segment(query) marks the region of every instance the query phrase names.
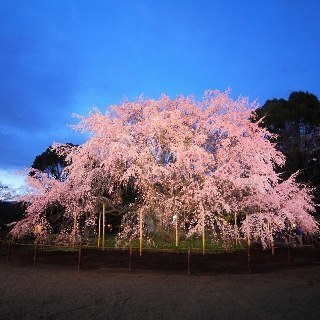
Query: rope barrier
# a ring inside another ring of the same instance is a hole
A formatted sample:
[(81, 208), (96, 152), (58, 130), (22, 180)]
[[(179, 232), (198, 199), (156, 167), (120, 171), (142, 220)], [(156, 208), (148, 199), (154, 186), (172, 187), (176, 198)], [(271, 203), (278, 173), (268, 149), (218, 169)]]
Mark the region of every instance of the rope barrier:
[[(58, 245), (35, 243), (20, 243), (9, 240), (0, 240), (1, 244), (1, 250), (7, 250), (7, 262), (10, 262), (12, 256), (14, 256), (14, 249), (18, 247), (25, 248), (34, 248), (33, 259), (33, 266), (36, 268), (38, 256), (41, 255), (39, 248), (43, 252), (47, 251), (50, 252), (60, 251), (73, 253), (78, 252), (77, 267), (79, 271), (82, 266), (82, 258), (84, 254), (83, 251), (90, 252), (91, 250), (96, 254), (101, 251), (101, 247), (90, 245), (85, 246), (82, 242), (76, 244), (76, 246)], [(239, 248), (207, 248), (207, 254), (213, 256), (216, 254), (231, 254), (241, 253), (244, 257), (247, 252), (247, 262), (248, 272), (251, 273), (254, 261), (255, 255), (262, 252), (268, 252), (268, 251), (257, 248), (251, 247), (250, 250), (246, 247), (241, 247)], [(142, 252), (149, 253), (169, 253), (181, 255), (187, 255), (186, 264), (187, 273), (191, 275), (191, 255), (194, 254), (200, 257), (203, 248), (192, 247), (188, 246), (189, 247), (167, 248), (144, 248)], [(276, 251), (280, 249), (285, 249), (287, 253), (287, 263), (289, 268), (292, 268), (293, 262), (297, 261), (296, 250), (297, 248), (304, 249), (312, 248), (313, 246), (308, 245), (297, 247), (288, 246), (285, 242), (283, 245), (278, 245), (275, 247)], [(133, 254), (140, 251), (140, 247), (130, 245), (127, 247), (119, 247), (110, 246), (105, 248), (104, 255), (111, 251), (119, 251), (128, 252), (128, 259), (129, 257), (128, 266), (129, 272), (131, 272), (133, 268), (132, 258)], [(299, 259), (309, 259), (304, 255)], [(281, 257), (285, 254), (282, 250)], [(269, 253), (271, 258), (271, 251)], [(316, 256), (319, 258), (317, 253)]]
[[(161, 252), (180, 253), (184, 253), (190, 248), (192, 252), (202, 252), (202, 248), (198, 247), (182, 246), (177, 248), (168, 248), (146, 247), (143, 248), (143, 252)], [(206, 253), (218, 254), (219, 253), (229, 253), (242, 252), (248, 249), (247, 247), (233, 248), (214, 248), (206, 247)], [(37, 243), (42, 250), (45, 248), (52, 250), (50, 251), (67, 249), (71, 251), (80, 247), (80, 243), (75, 246), (73, 250), (73, 245), (57, 245)], [(9, 240), (8, 241), (0, 240), (2, 244), (8, 245), (10, 243), (15, 246), (28, 247), (34, 247), (36, 243), (20, 243)], [(105, 250), (117, 250), (115, 251), (121, 250), (125, 251), (129, 250), (130, 246), (126, 247), (104, 246)], [(101, 251), (101, 248), (96, 245), (85, 245), (81, 243), (82, 249), (95, 249)], [(275, 249), (283, 248), (287, 248), (287, 246), (284, 242), (283, 246), (274, 246)], [(134, 246), (130, 245), (133, 251), (139, 250), (140, 246)], [(303, 247), (308, 247), (308, 245), (304, 245)]]

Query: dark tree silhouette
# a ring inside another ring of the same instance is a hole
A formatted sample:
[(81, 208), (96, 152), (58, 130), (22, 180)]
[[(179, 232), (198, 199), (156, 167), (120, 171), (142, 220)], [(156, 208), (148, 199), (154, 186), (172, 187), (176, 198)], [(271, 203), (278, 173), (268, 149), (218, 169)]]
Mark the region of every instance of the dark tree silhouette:
[(297, 92), (292, 92), (287, 100), (283, 99), (277, 99), (267, 100), (265, 104), (257, 110), (258, 119), (264, 118), (261, 125), (267, 128), (271, 132), (277, 134), (278, 138), (273, 142), (276, 142), (279, 149), (285, 154), (287, 159), (285, 167), (285, 171), (287, 176), (299, 170), (300, 174), (298, 178), (301, 182), (309, 183), (313, 186), (317, 188), (320, 184), (320, 103), (317, 97), (313, 94), (306, 92), (299, 91)]
[[(68, 164), (66, 161), (66, 157), (67, 153), (66, 152), (59, 154), (59, 147), (54, 148), (50, 145), (44, 152), (36, 157), (32, 165), (32, 169), (37, 169), (46, 173), (47, 173), (48, 177), (62, 181), (66, 178), (65, 174), (63, 170)], [(70, 150), (78, 146), (71, 143), (67, 143), (63, 145), (64, 151), (68, 151), (69, 148)], [(29, 172), (32, 174), (32, 171)]]

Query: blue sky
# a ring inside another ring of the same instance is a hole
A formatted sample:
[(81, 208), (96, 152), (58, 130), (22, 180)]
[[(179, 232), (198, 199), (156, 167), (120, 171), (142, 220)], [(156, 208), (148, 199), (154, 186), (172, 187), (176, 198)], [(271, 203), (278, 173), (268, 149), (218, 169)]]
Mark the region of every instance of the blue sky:
[(232, 89), (232, 97), (245, 96), (262, 104), (269, 98), (286, 98), (294, 90), (310, 91), (320, 97), (320, 2), (315, 0), (252, 0), (232, 1), (134, 0), (120, 1), (42, 0), (36, 1), (0, 0), (0, 135), (0, 180), (11, 184), (20, 181), (15, 175), (15, 171), (31, 165), (36, 155), (40, 154), (53, 142), (65, 142), (82, 143), (83, 137), (73, 133), (67, 125), (73, 122), (72, 113), (86, 115), (93, 106), (97, 106), (103, 111), (108, 105), (120, 103), (124, 97), (131, 99), (143, 94), (147, 97), (158, 98), (163, 92), (173, 97), (181, 93), (185, 95), (194, 94), (200, 99), (205, 89)]

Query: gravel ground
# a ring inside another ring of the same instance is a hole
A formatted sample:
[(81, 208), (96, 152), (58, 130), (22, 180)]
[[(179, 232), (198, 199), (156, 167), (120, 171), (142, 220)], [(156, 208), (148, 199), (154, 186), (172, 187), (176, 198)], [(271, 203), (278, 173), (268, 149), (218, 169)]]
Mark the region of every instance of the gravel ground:
[(77, 270), (73, 267), (60, 267), (56, 265), (43, 265), (35, 267), (7, 262), (5, 256), (0, 256), (1, 287), (0, 306), (0, 319), (128, 319), (291, 319), (320, 319), (320, 266), (309, 266), (256, 274), (183, 274), (161, 273), (148, 270), (139, 270), (129, 273), (124, 269), (113, 269), (101, 267), (95, 270)]

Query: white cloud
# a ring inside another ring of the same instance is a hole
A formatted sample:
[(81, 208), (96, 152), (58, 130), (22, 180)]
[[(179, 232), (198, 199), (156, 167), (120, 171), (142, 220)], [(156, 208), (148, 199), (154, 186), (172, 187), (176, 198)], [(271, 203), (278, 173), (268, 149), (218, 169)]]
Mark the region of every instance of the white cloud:
[(0, 182), (5, 185), (19, 194), (24, 193), (27, 187), (25, 181), (25, 180), (27, 173), (22, 171), (14, 170), (16, 169), (4, 169), (0, 168)]

